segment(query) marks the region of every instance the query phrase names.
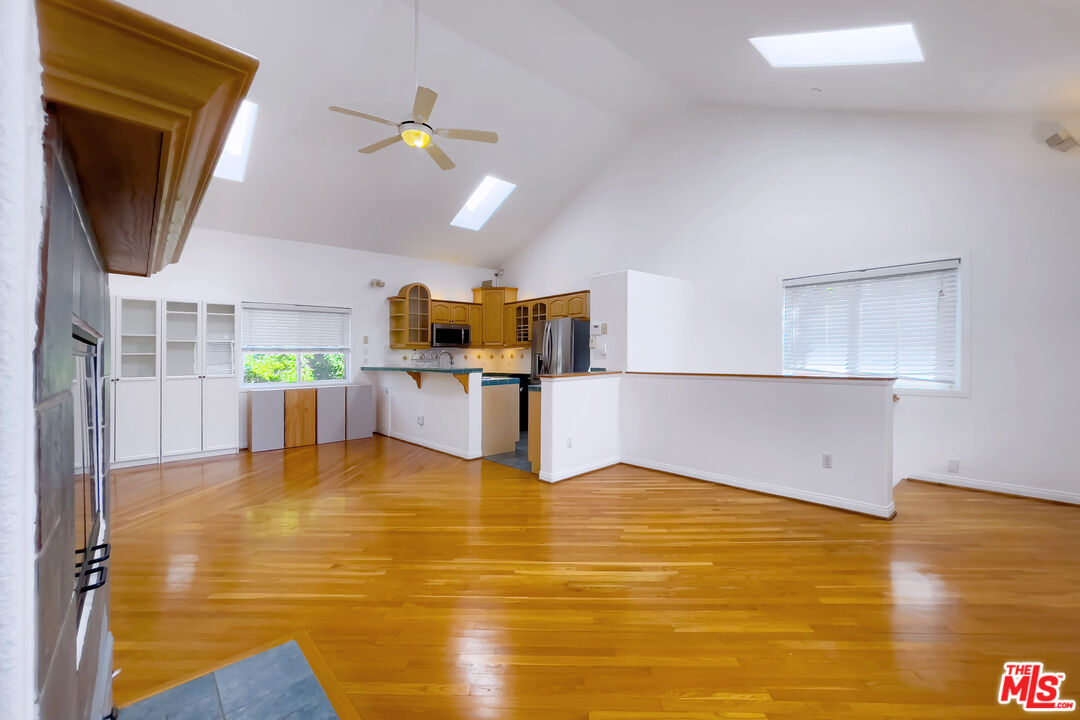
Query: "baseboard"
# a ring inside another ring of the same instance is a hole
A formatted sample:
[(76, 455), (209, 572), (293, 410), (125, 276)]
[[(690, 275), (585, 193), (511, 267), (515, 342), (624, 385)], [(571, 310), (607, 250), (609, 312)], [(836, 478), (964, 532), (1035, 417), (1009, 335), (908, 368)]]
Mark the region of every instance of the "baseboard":
[(424, 447), (467, 460), (479, 459), (483, 455), (479, 452), (470, 454), (453, 447), (429, 441), (425, 439), (398, 432), (391, 431), (377, 433), (399, 440)]
[(1035, 488), (1027, 486), (1008, 484), (949, 474), (922, 472), (907, 472), (902, 477), (933, 483), (1016, 496), (1073, 504), (1080, 504), (1080, 493)]
[(109, 467), (111, 469), (120, 469), (150, 465), (160, 464), (160, 458), (156, 456), (152, 457), (123, 461), (111, 461)]
[(799, 500), (890, 520), (895, 514), (895, 506), (891, 502), (887, 505), (877, 505), (819, 493), (734, 477), (706, 471), (633, 457), (625, 457), (622, 461), (627, 464), (735, 487), (776, 496)]
[(226, 455), (234, 455), (240, 451), (236, 448), (231, 448), (227, 449), (203, 452), (188, 453), (166, 456), (162, 456), (161, 463), (167, 463), (188, 460), (201, 459), (221, 456)]
[(602, 460), (584, 464), (568, 470), (555, 474), (544, 472), (539, 472), (539, 479), (549, 483), (553, 483), (581, 475), (621, 463), (620, 457), (612, 457)]

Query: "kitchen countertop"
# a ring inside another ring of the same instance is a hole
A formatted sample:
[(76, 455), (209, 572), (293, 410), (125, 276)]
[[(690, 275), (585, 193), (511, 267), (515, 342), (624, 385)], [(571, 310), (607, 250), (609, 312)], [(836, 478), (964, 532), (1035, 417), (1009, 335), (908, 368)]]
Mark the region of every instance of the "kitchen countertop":
[(386, 371), (409, 372), (432, 373), (455, 374), (483, 373), (483, 368), (477, 367), (444, 368), (430, 367), (390, 366), (362, 366), (360, 371)]
[(492, 377), (485, 374), (482, 380), (482, 386), (487, 387), (487, 386), (508, 385), (520, 385), (520, 379), (509, 377)]

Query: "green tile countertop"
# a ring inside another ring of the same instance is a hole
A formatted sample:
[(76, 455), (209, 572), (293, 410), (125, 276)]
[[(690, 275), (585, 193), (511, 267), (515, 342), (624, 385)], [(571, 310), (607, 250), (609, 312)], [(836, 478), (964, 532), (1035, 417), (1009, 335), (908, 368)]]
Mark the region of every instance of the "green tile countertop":
[(487, 387), (487, 386), (504, 385), (520, 385), (520, 379), (509, 377), (493, 377), (485, 374), (482, 381), (482, 386)]
[(454, 374), (482, 373), (484, 368), (476, 367), (446, 368), (397, 366), (395, 367), (387, 366), (363, 366), (359, 369), (363, 371), (386, 371), (409, 372), (431, 373)]

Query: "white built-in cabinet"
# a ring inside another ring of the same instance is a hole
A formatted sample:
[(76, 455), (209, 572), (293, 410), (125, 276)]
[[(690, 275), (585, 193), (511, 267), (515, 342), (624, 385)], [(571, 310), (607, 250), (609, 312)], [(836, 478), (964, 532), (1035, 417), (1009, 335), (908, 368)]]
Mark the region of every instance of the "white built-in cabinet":
[[(239, 391), (237, 340), (239, 315), (235, 304), (185, 300), (151, 300), (117, 298), (119, 355), (116, 388), (114, 455), (116, 462), (164, 461), (238, 449), (239, 442), (238, 411)], [(132, 344), (150, 354), (127, 355), (123, 347), (129, 338), (145, 338)]]
[(113, 355), (113, 374), (114, 396), (113, 421), (114, 437), (112, 459), (114, 463), (145, 461), (156, 461), (160, 455), (160, 401), (159, 350), (159, 303), (156, 299), (117, 298), (114, 307), (114, 323), (116, 338)]

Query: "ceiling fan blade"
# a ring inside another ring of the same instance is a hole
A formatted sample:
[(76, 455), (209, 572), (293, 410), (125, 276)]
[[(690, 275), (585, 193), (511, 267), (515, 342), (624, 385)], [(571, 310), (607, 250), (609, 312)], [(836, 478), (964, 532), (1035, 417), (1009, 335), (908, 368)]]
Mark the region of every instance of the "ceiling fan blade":
[(429, 143), (426, 148), (426, 151), (443, 170), (449, 170), (455, 167), (455, 165), (439, 146), (433, 143)]
[(340, 113), (366, 119), (391, 126), (395, 127), (399, 124), (384, 118), (353, 110), (337, 106), (329, 106), (329, 110)]
[(492, 131), (487, 131), (464, 129), (448, 129), (440, 128), (435, 131), (437, 135), (453, 139), (458, 139), (490, 143), (496, 143), (498, 140), (498, 134)]
[(358, 150), (361, 153), (369, 154), (389, 146), (402, 140), (401, 135), (395, 135), (367, 146)]
[(427, 122), (438, 96), (436, 92), (428, 88), (421, 86), (417, 86), (412, 115), (417, 122)]

